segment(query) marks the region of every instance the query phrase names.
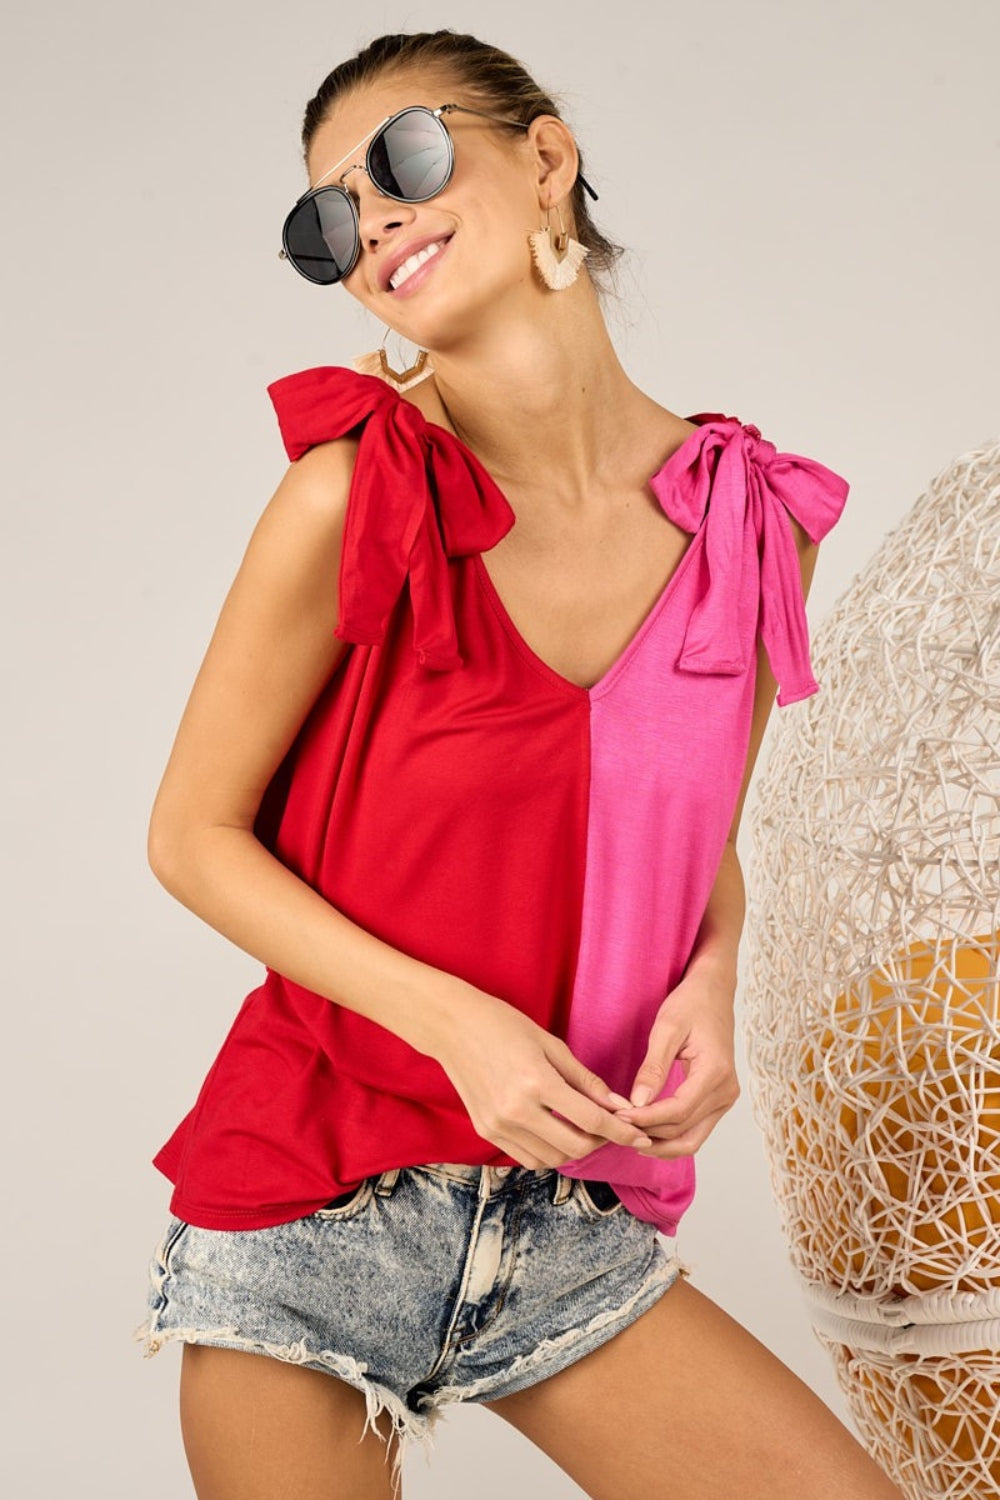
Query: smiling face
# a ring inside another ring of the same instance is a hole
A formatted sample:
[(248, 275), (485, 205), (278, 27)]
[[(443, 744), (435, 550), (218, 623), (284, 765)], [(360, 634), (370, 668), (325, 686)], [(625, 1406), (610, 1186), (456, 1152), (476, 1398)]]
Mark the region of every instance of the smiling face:
[(364, 170), (348, 170), (363, 160), (367, 144), (355, 146), (388, 116), (415, 104), (433, 109), (448, 101), (489, 110), (445, 75), (422, 72), (392, 73), (340, 98), (313, 136), (308, 153), (310, 184), (314, 184), (346, 156), (343, 166), (325, 179), (332, 184), (348, 171), (344, 184), (357, 202), (362, 251), (343, 285), (355, 298), (398, 333), (431, 350), (453, 347), (499, 317), (510, 317), (518, 306), (530, 313), (545, 294), (532, 273), (527, 235), (541, 223), (540, 203), (564, 200), (566, 169), (553, 161), (548, 140), (565, 138), (573, 152), (567, 128), (549, 117), (515, 134), (474, 115), (455, 113), (444, 117), (454, 144), (454, 174), (441, 193), (423, 203), (407, 204), (379, 195)]

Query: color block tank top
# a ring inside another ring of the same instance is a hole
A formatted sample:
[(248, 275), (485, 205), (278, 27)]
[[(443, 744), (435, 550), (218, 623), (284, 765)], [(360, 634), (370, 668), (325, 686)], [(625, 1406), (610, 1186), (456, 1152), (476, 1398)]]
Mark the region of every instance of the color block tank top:
[[(290, 460), (321, 442), (361, 431), (342, 544), (338, 637), (351, 644), (314, 705), (262, 804), (256, 832), (277, 857), (344, 914), (383, 940), (512, 1004), (566, 1044), (613, 1089), (628, 1095), (657, 1011), (684, 973), (722, 857), (746, 766), (760, 634), (785, 706), (816, 692), (791, 513), (817, 543), (839, 518), (848, 482), (815, 460), (776, 450), (754, 426), (714, 412), (690, 417), (698, 426), (649, 481), (663, 512), (693, 539), (627, 648), (590, 690), (565, 679), (532, 651), (509, 618), (481, 557), (515, 524), (510, 504), (471, 451), (381, 381), (333, 366), (286, 376), (269, 387)], [(171, 1212), (203, 1228), (263, 1228), (311, 1213), (370, 1174), (427, 1161), (516, 1164), (475, 1129), (443, 1066), (380, 1025), (269, 970), (242, 1007), (191, 1109), (154, 1160), (175, 1185)], [(671, 1235), (695, 1193), (693, 1157), (661, 1161), (609, 1143), (559, 1168), (566, 1175), (609, 1181), (630, 1211)], [(676, 1063), (660, 1095), (672, 1094), (685, 1074)]]

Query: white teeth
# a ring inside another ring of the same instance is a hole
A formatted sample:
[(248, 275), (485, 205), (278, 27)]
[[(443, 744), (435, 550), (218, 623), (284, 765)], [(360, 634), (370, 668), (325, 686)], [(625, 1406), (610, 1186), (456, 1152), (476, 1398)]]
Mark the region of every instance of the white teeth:
[(420, 266), (442, 249), (444, 242), (436, 242), (426, 246), (406, 259), (394, 272), (390, 278), (389, 285), (394, 290), (398, 289), (416, 270)]

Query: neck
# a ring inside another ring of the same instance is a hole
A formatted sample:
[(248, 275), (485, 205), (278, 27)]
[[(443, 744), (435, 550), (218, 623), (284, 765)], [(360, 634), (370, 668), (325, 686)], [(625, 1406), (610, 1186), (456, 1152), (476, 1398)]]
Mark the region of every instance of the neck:
[(546, 489), (568, 496), (585, 494), (605, 467), (613, 469), (620, 456), (623, 430), (636, 414), (648, 417), (652, 403), (637, 389), (623, 370), (611, 342), (591, 282), (584, 279), (570, 290), (550, 293), (541, 308), (536, 305), (519, 318), (508, 310), (487, 326), (479, 325), (474, 339), (433, 354), (435, 388), (450, 427), (472, 449), (502, 486), (534, 487), (544, 474)]

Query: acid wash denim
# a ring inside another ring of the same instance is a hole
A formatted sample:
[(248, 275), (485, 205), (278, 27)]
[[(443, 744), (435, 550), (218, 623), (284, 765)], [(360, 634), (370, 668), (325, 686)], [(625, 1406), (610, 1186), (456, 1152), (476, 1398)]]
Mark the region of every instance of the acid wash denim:
[(204, 1230), (172, 1217), (151, 1262), (147, 1320), (135, 1333), (151, 1356), (170, 1340), (250, 1351), (324, 1371), (360, 1389), (366, 1397), (365, 1433), (384, 1409), (397, 1437), (394, 1474), (397, 1478), (406, 1440), (418, 1440), (428, 1457), (433, 1427), (449, 1402), (492, 1400), (541, 1381), (589, 1353), (637, 1318), (688, 1270), (652, 1224), (631, 1214), (607, 1183), (566, 1177), (553, 1168), (492, 1167), (434, 1162), (382, 1171), (306, 1218), (259, 1230)]

